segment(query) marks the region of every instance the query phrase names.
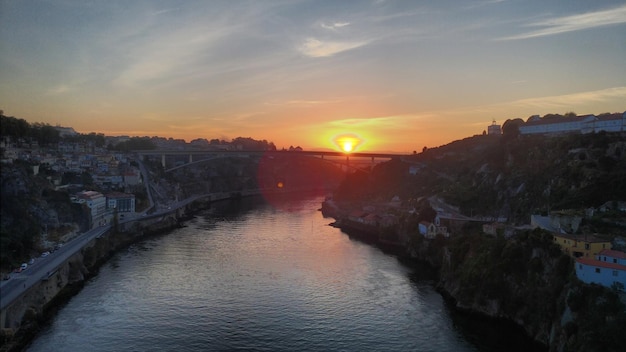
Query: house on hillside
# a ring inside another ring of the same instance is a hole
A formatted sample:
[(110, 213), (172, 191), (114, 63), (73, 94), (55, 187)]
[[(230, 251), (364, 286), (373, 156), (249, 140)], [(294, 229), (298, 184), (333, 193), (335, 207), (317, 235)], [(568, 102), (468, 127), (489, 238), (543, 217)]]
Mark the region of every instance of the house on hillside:
[(447, 238), (451, 236), (446, 226), (442, 226), (437, 217), (434, 223), (429, 222), (425, 221), (421, 221), (418, 225), (418, 229), (419, 233), (425, 237), (425, 238), (432, 239), (436, 237), (436, 235), (441, 235)]
[(437, 232), (437, 228), (436, 227), (433, 223), (425, 221), (421, 221), (418, 225), (418, 229), (420, 234), (426, 238), (432, 239), (436, 236)]
[(603, 250), (612, 248), (611, 241), (599, 238), (592, 235), (574, 235), (553, 233), (554, 243), (559, 245), (564, 252), (574, 258), (595, 258)]
[(622, 291), (626, 286), (626, 253), (613, 250), (603, 250), (595, 259), (589, 258), (576, 258), (576, 274), (579, 279), (586, 283), (593, 283), (608, 287), (612, 287), (615, 283), (620, 284)]
[(141, 184), (141, 177), (140, 172), (137, 168), (133, 167), (129, 167), (123, 174), (123, 178), (126, 185), (131, 186)]

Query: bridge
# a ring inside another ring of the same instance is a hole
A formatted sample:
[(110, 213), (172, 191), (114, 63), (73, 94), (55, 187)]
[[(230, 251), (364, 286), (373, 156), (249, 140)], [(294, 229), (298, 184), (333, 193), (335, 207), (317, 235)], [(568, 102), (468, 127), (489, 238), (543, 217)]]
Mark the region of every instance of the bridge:
[[(234, 158), (269, 157), (284, 156), (288, 155), (293, 156), (301, 156), (318, 157), (325, 160), (343, 165), (348, 169), (356, 167), (350, 165), (350, 160), (362, 163), (364, 159), (373, 166), (377, 162), (389, 160), (393, 158), (406, 156), (403, 154), (379, 153), (371, 152), (356, 152), (348, 153), (336, 151), (287, 151), (283, 150), (279, 151), (241, 150), (162, 150), (140, 150), (133, 152), (137, 155), (143, 158), (153, 156), (159, 156), (161, 160), (161, 165), (167, 172), (196, 163), (207, 161), (219, 158)], [(186, 156), (187, 163), (167, 168), (166, 157), (175, 157)]]

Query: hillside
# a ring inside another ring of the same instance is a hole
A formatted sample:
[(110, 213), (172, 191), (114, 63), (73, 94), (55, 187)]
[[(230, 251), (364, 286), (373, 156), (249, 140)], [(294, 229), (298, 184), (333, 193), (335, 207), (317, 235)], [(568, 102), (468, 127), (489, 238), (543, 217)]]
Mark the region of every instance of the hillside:
[[(511, 139), (495, 136), (476, 136), (453, 142), (444, 146), (426, 150), (419, 154), (400, 158), (378, 165), (369, 176), (355, 174), (338, 190), (336, 198), (345, 200), (384, 201), (398, 195), (405, 204), (417, 200), (437, 196), (445, 200), (448, 204), (459, 207), (461, 213), (470, 216), (503, 217), (513, 224), (528, 224), (530, 214), (566, 209), (582, 210), (589, 207), (597, 207), (608, 201), (626, 200), (626, 136), (618, 134), (599, 133), (583, 135), (577, 134), (554, 137), (532, 136), (521, 136)], [(619, 232), (624, 233), (624, 227)]]
[[(351, 226), (350, 212), (355, 209), (371, 209), (382, 216), (393, 215), (398, 222), (389, 228), (378, 225), (378, 240), (395, 239), (413, 257), (430, 263), (439, 273), (437, 287), (461, 310), (511, 322), (523, 327), (528, 335), (552, 351), (619, 351), (626, 343), (626, 337), (620, 333), (626, 325), (626, 299), (619, 287), (611, 289), (595, 285), (586, 285), (576, 278), (573, 259), (567, 255), (554, 243), (552, 234), (541, 229), (529, 230), (530, 214), (566, 213), (578, 215), (583, 219), (575, 234), (593, 234), (617, 244), (626, 233), (626, 212), (615, 208), (615, 203), (626, 201), (626, 135), (614, 133), (580, 135), (499, 137), (495, 136), (476, 136), (377, 165), (371, 174), (353, 173), (340, 186), (331, 202), (337, 209), (329, 207), (339, 224)], [(449, 238), (439, 235), (430, 241), (418, 232), (419, 221), (432, 221), (440, 211), (456, 212), (454, 217), (473, 220), (453, 228)], [(481, 225), (494, 220), (476, 221), (478, 219), (498, 219), (514, 231), (506, 236), (485, 234)]]

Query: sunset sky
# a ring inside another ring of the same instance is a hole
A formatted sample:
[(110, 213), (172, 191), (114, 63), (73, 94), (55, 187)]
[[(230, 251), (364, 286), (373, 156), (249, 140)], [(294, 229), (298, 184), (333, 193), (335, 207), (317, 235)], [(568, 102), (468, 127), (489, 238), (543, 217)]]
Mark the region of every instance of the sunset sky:
[(49, 124), (73, 127), (81, 133), (97, 132), (109, 135), (152, 136), (192, 139), (231, 139), (239, 136), (274, 142), (278, 148), (300, 145), (306, 149), (333, 148), (333, 139), (342, 134), (357, 135), (362, 141), (357, 150), (408, 152), (441, 145), (482, 132), (494, 119), (501, 124), (507, 119), (573, 111), (582, 114), (626, 111), (626, 5), (625, 1), (575, 0), (550, 1), (502, 0), (394, 1), (390, 0), (340, 1), (257, 0), (251, 1), (85, 1), (81, 0), (19, 1), (0, 0), (0, 107), (6, 115)]

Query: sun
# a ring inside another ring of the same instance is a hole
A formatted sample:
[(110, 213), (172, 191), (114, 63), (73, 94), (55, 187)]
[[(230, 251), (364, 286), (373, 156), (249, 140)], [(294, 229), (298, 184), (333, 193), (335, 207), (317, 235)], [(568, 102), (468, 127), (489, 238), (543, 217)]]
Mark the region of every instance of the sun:
[(363, 141), (360, 137), (354, 134), (342, 134), (333, 138), (333, 142), (342, 152), (346, 153), (350, 153), (356, 151), (357, 147), (361, 145)]

